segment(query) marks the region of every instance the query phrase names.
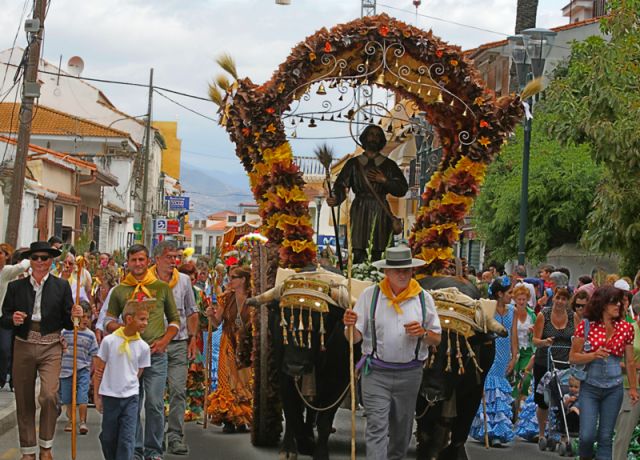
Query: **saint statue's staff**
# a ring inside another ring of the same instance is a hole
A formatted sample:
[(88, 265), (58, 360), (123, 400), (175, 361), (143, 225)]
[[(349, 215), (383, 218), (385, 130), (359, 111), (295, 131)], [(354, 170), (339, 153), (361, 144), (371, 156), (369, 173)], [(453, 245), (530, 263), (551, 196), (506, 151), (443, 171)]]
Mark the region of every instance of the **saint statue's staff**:
[[(79, 317), (73, 317), (73, 353), (72, 376), (72, 394), (71, 409), (72, 439), (71, 448), (72, 460), (76, 460), (77, 446), (76, 416), (77, 408), (77, 348), (79, 321)], [(76, 260), (77, 268), (75, 306), (79, 305), (80, 297), (81, 282), (84, 265), (84, 259), (82, 256), (78, 256)]]

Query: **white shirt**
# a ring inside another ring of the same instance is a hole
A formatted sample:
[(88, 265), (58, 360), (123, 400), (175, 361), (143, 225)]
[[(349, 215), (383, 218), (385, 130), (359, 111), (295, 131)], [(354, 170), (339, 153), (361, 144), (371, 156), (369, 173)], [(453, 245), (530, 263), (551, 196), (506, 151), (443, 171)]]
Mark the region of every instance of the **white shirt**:
[(27, 270), (30, 266), (30, 259), (25, 259), (19, 263), (15, 265), (5, 265), (0, 272), (0, 318), (2, 315), (2, 306), (6, 293), (9, 282), (13, 281), (21, 274)]
[(39, 285), (32, 275), (30, 277), (30, 281), (34, 289), (35, 293), (35, 297), (33, 311), (31, 319), (32, 321), (41, 322), (41, 307), (42, 293), (44, 285), (49, 276), (48, 272), (43, 278)]
[(197, 308), (195, 300), (195, 296), (193, 290), (190, 277), (183, 273), (179, 273), (179, 280), (172, 290), (180, 320), (180, 326), (179, 331), (172, 340), (184, 340), (188, 338), (187, 321), (188, 317), (197, 312)]
[(151, 366), (150, 357), (150, 346), (143, 340), (137, 340), (129, 343), (131, 354), (131, 358), (125, 353), (119, 351), (118, 348), (123, 343), (123, 339), (112, 334), (105, 337), (102, 342), (97, 356), (106, 364), (99, 390), (99, 395), (121, 398), (127, 398), (139, 394), (139, 389), (138, 370)]
[(114, 288), (111, 288), (108, 293), (101, 307), (97, 321), (95, 327), (103, 332), (106, 332), (105, 325), (106, 327), (105, 321), (108, 309), (111, 294)]
[(532, 319), (528, 313), (524, 322), (520, 322), (520, 321), (517, 317), (517, 313), (514, 312), (514, 320), (517, 321), (517, 326), (518, 344), (519, 348), (527, 348), (531, 346), (530, 339), (530, 328), (534, 326)]
[[(413, 321), (419, 321), (426, 330), (440, 334), (442, 330), (433, 299), (430, 294), (424, 291), (426, 316), (423, 320), (419, 296), (412, 297), (400, 304), (403, 314), (398, 314), (392, 306), (388, 305), (388, 298), (380, 291), (375, 314), (376, 339), (377, 347), (377, 358), (387, 362), (396, 363), (407, 363), (415, 359), (415, 352), (419, 337), (412, 337), (406, 334), (404, 325)], [(375, 286), (370, 286), (363, 291), (354, 308), (358, 317), (355, 328), (363, 335), (362, 354), (370, 354), (373, 348), (369, 314)], [(426, 360), (428, 356), (428, 346), (423, 342), (420, 347), (418, 359), (422, 361)]]

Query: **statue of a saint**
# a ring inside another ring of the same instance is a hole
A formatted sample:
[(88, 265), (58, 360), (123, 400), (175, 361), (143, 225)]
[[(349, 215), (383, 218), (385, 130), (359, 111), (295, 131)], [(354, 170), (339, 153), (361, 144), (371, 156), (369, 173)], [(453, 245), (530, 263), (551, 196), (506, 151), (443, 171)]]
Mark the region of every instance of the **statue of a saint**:
[[(365, 259), (370, 237), (373, 229), (372, 256), (373, 261), (379, 260), (389, 244), (393, 225), (390, 208), (386, 198), (388, 193), (399, 198), (408, 192), (408, 184), (401, 170), (395, 162), (382, 155), (381, 151), (387, 143), (384, 131), (378, 125), (368, 125), (361, 134), (359, 139), (364, 150), (363, 154), (348, 160), (339, 174), (334, 184), (332, 196), (327, 198), (327, 204), (334, 207), (344, 201), (349, 188), (354, 192), (355, 198), (351, 206), (350, 221), (352, 228), (352, 246), (354, 263), (362, 263)], [(386, 211), (381, 205), (386, 205)], [(374, 190), (378, 197), (374, 197)]]

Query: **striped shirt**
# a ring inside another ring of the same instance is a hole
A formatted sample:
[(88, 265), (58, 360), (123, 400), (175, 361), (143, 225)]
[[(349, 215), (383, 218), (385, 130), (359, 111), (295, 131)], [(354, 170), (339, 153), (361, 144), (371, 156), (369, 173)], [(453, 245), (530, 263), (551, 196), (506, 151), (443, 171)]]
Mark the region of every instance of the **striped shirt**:
[[(77, 369), (91, 368), (92, 358), (97, 355), (99, 348), (94, 332), (87, 328), (83, 330), (78, 330), (77, 361)], [(64, 378), (71, 377), (73, 373), (73, 337), (74, 335), (72, 330), (63, 330), (62, 335), (66, 343), (67, 348), (63, 354), (62, 361), (60, 378)]]

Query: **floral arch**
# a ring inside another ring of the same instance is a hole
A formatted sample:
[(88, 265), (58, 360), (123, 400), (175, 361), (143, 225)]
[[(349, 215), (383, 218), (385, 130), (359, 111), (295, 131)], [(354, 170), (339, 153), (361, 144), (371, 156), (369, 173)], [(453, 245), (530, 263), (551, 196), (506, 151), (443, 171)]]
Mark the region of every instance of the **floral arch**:
[(486, 168), (523, 114), (519, 96), (497, 99), (492, 91), (485, 89), (478, 73), (458, 47), (449, 45), (433, 35), (383, 14), (352, 21), (328, 30), (322, 29), (296, 46), (267, 83), (258, 86), (248, 79), (238, 79), (233, 66), (221, 64), (236, 80), (230, 83), (220, 76), (210, 91), (212, 99), (220, 105), (220, 123), (225, 126), (236, 146), (236, 152), (249, 176), (251, 187), (263, 221), (263, 232), (279, 249), (281, 266), (300, 267), (313, 261), (316, 250), (302, 174), (293, 161), (292, 150), (286, 138), (282, 117), (295, 101), (304, 96), (312, 84), (324, 81), (328, 84), (375, 85), (386, 88), (415, 103), (433, 127), (443, 147), (442, 161), (426, 187), (410, 241), (415, 256), (426, 261), (428, 273), (444, 268), (452, 255), (452, 247), (459, 237), (461, 223), (479, 192)]

